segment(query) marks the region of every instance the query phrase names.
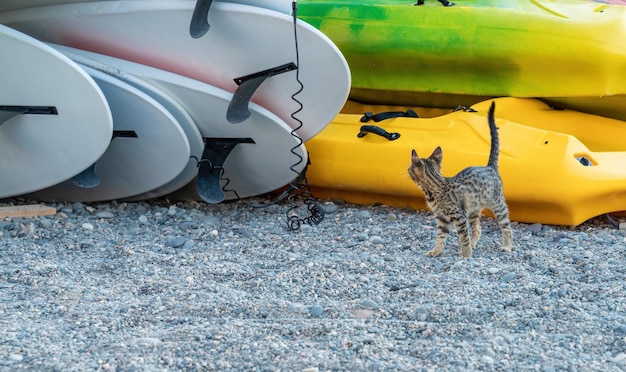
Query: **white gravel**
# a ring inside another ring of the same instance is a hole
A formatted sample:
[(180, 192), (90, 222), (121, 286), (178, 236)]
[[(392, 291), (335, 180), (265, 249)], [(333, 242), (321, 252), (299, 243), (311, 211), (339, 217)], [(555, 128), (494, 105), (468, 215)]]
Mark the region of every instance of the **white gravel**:
[(325, 201), (326, 219), (318, 226), (303, 225), (297, 232), (286, 229), (287, 203), (256, 210), (239, 201), (213, 205), (191, 202), (171, 205), (164, 199), (149, 202), (59, 205), (55, 216), (0, 220), (0, 370), (90, 371), (221, 370), (269, 371), (448, 370), (626, 371), (626, 232), (612, 228), (601, 216), (575, 228), (514, 223), (515, 245), (513, 253), (499, 252), (500, 232), (490, 218), (483, 219), (483, 236), (471, 259), (461, 259), (458, 239), (451, 237), (442, 257), (429, 258), (424, 255), (434, 242), (434, 221), (430, 214), (380, 206), (364, 207)]

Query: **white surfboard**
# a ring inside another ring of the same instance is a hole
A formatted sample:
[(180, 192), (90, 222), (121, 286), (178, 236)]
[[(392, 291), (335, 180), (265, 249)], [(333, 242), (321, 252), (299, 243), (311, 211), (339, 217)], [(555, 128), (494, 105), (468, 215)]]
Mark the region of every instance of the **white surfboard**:
[[(156, 87), (176, 99), (194, 120), (206, 142), (209, 151), (216, 150), (208, 156), (217, 158), (200, 160), (200, 164), (218, 163), (222, 155), (224, 173), (219, 178), (219, 187), (223, 192), (224, 200), (260, 195), (277, 189), (291, 182), (304, 168), (307, 162), (307, 153), (301, 139), (291, 134), (292, 130), (285, 122), (269, 111), (253, 103), (250, 104), (251, 117), (243, 123), (235, 124), (229, 123), (226, 118), (226, 112), (233, 94), (205, 83), (165, 71), (108, 56), (57, 45), (52, 45), (70, 58), (83, 64), (100, 69), (110, 74), (135, 76)], [(191, 192), (189, 198), (200, 200), (200, 195), (194, 191), (197, 187), (195, 183), (189, 188)], [(208, 200), (202, 197), (205, 201), (218, 202), (222, 200)]]
[[(196, 40), (189, 35), (189, 25), (196, 1), (166, 1), (104, 1), (33, 8), (0, 13), (0, 21), (43, 40), (109, 55), (147, 65), (199, 80), (236, 94), (233, 109), (227, 112), (231, 121), (242, 121), (245, 117), (246, 95), (252, 94), (252, 101), (275, 113), (292, 128), (298, 128), (297, 133), (305, 141), (323, 129), (337, 114), (347, 99), (350, 87), (350, 75), (348, 66), (343, 56), (332, 42), (317, 29), (299, 20), (295, 22), (290, 15), (259, 7), (223, 2), (212, 3), (208, 17), (210, 31)], [(296, 31), (298, 44), (298, 60), (296, 52)], [(296, 76), (302, 82), (303, 90), (297, 80)], [(292, 99), (293, 94), (300, 103)], [(255, 91), (255, 84), (260, 84)]]
[(68, 58), (50, 47), (28, 36), (0, 24), (0, 175), (0, 197), (10, 197), (48, 187), (71, 178), (95, 162), (107, 149), (113, 130), (112, 118), (108, 103), (101, 90), (89, 75)]
[(190, 154), (189, 143), (185, 134), (176, 120), (163, 106), (144, 93), (121, 81), (101, 72), (87, 67), (83, 67), (98, 84), (104, 93), (110, 105), (114, 123), (113, 136), (108, 138), (109, 145), (105, 153), (95, 163), (94, 171), (100, 183), (93, 187), (79, 187), (74, 179), (28, 195), (31, 198), (44, 201), (73, 201), (88, 202), (118, 199), (150, 191), (169, 182), (181, 172), (188, 162)]
[(204, 143), (202, 135), (193, 119), (181, 105), (173, 98), (161, 90), (141, 79), (125, 72), (97, 62), (93, 60), (83, 60), (87, 63), (83, 66), (88, 66), (94, 69), (108, 74), (127, 83), (143, 92), (155, 100), (165, 108), (176, 120), (184, 132), (189, 143), (190, 153), (187, 164), (180, 173), (171, 181), (155, 189), (124, 199), (130, 201), (143, 200), (163, 196), (173, 192), (183, 187), (194, 179), (198, 170), (197, 159), (201, 158), (204, 148)]
[[(2, 0), (0, 3), (0, 12), (24, 9), (37, 7), (76, 3), (94, 1), (99, 1), (97, 0)], [(256, 6), (281, 12), (287, 14), (291, 14), (292, 8), (292, 0), (215, 0), (215, 2), (220, 1)], [(135, 1), (155, 1), (153, 0), (132, 0)], [(191, 1), (195, 2), (197, 0), (178, 0), (181, 1)], [(118, 1), (116, 0), (107, 0), (110, 1)]]

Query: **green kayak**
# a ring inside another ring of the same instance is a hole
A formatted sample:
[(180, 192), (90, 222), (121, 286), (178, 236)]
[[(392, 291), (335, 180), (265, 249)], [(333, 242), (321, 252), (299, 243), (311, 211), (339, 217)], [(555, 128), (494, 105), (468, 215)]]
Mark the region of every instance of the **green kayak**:
[(626, 7), (585, 0), (539, 0), (529, 1), (493, 0), (456, 0), (454, 6), (443, 6), (440, 1), (430, 0), (416, 6), (416, 1), (394, 0), (299, 0), (297, 16), (320, 30), (335, 43), (347, 59), (352, 75), (351, 99), (366, 103), (450, 107), (460, 104), (468, 105), (495, 96), (539, 97), (584, 111), (616, 111), (612, 113), (596, 112), (626, 120), (626, 112), (622, 112), (626, 98)]

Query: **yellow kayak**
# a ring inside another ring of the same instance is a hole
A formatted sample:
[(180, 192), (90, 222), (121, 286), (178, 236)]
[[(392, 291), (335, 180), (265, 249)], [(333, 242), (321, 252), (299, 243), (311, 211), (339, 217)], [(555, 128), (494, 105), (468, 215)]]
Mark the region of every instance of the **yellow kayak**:
[[(626, 210), (626, 122), (568, 110), (556, 110), (536, 99), (498, 98), (496, 102), (496, 118), (500, 136), (501, 149), (499, 165), (511, 219), (518, 222), (569, 225), (577, 225), (593, 217), (607, 213)], [(416, 118), (404, 111), (396, 111), (404, 116), (374, 122), (375, 114), (367, 115), (371, 119), (364, 123), (362, 114), (340, 114), (321, 132), (306, 143), (311, 161), (307, 177), (315, 196), (319, 198), (340, 198), (356, 204), (382, 203), (395, 206), (425, 209), (426, 205), (423, 194), (408, 177), (407, 170), (412, 149), (427, 157), (437, 145), (443, 148), (443, 175), (450, 176), (469, 166), (486, 164), (491, 143), (486, 116), (490, 100), (475, 105), (468, 109), (428, 118)], [(364, 111), (373, 111), (373, 106), (363, 106)], [(421, 110), (414, 109), (416, 115), (421, 117)], [(357, 111), (353, 104), (348, 111)]]

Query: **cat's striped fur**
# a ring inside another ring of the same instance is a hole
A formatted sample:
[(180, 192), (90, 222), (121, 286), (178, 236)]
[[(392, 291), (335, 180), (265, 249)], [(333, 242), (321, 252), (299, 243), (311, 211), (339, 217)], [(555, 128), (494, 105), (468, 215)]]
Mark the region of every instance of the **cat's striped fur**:
[(494, 116), (495, 103), (491, 104), (488, 115), (491, 139), (491, 148), (487, 166), (476, 166), (467, 168), (450, 178), (444, 177), (441, 173), (442, 155), (442, 149), (438, 146), (428, 158), (420, 158), (414, 149), (411, 155), (411, 163), (408, 170), (410, 177), (425, 194), (427, 204), (436, 217), (437, 225), (437, 234), (435, 246), (431, 251), (427, 252), (427, 256), (439, 256), (442, 252), (451, 227), (455, 226), (461, 245), (463, 257), (470, 257), (481, 235), (480, 218), (482, 209), (491, 209), (502, 232), (503, 244), (500, 249), (504, 251), (512, 251), (512, 231), (502, 187), (502, 182), (498, 172), (499, 144), (499, 138)]

